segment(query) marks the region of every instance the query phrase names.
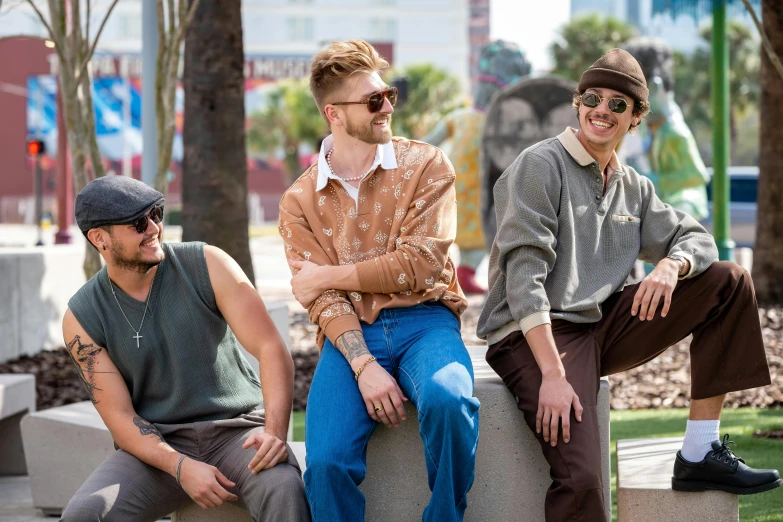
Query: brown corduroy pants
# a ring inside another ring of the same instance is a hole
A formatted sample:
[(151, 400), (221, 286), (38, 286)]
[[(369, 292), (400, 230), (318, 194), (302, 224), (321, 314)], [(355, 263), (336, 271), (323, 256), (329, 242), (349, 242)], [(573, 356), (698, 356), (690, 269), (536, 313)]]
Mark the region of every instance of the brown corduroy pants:
[[(632, 285), (611, 296), (602, 306), (603, 317), (598, 323), (578, 324), (555, 319), (552, 324), (553, 335), (569, 382), (577, 394), (584, 409), (581, 423), (577, 422), (571, 412), (571, 441), (565, 444), (560, 431), (556, 448), (544, 441), (542, 434), (535, 434), (551, 469), (552, 483), (545, 496), (546, 522), (586, 521), (597, 522), (606, 521), (602, 491), (600, 443), (596, 408), (600, 377), (628, 370), (649, 361), (688, 335), (693, 334), (691, 346), (691, 398), (703, 399), (731, 392), (771, 384), (761, 332), (752, 280), (745, 270), (733, 263), (717, 262), (703, 273), (693, 278), (679, 281), (674, 291), (669, 312), (665, 318), (660, 318), (660, 305), (653, 320), (643, 321), (631, 315), (631, 305), (639, 285)], [(530, 348), (521, 332), (515, 332), (488, 348), (486, 359), (515, 397), (527, 423), (534, 434), (541, 374)]]

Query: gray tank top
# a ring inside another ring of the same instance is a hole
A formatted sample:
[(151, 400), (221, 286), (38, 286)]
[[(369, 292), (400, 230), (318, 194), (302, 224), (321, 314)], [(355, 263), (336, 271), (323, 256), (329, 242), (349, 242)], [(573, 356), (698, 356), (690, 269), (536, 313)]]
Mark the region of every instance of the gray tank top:
[[(154, 279), (138, 348), (134, 332), (128, 324), (111, 292), (108, 275), (105, 267), (86, 283), (69, 302), (69, 307), (82, 327), (95, 343), (105, 348), (127, 384), (135, 410), (143, 418), (154, 423), (181, 423), (232, 418), (257, 408), (262, 402), (259, 379), (241, 352), (236, 338), (217, 307), (205, 259), (204, 242), (162, 244), (166, 258), (159, 266)], [(125, 314), (135, 329), (141, 323), (145, 304), (131, 297), (114, 285), (115, 292)]]

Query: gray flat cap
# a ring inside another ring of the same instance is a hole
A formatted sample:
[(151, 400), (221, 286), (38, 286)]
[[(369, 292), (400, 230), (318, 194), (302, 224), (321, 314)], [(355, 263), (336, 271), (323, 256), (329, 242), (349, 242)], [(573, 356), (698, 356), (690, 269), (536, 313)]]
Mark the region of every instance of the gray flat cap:
[(164, 200), (163, 194), (142, 182), (129, 177), (118, 175), (107, 175), (91, 181), (77, 196), (75, 203), (75, 218), (80, 229), (85, 236), (90, 229), (106, 225), (130, 223), (145, 214), (150, 208)]

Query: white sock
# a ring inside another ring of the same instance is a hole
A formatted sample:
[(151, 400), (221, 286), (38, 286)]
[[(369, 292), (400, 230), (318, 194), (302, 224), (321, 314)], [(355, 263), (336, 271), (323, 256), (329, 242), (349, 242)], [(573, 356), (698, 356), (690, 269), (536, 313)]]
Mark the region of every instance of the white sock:
[(682, 457), (688, 461), (694, 463), (702, 461), (708, 452), (712, 450), (711, 443), (720, 439), (719, 426), (721, 421), (717, 420), (688, 420), (686, 426), (686, 430), (681, 453)]

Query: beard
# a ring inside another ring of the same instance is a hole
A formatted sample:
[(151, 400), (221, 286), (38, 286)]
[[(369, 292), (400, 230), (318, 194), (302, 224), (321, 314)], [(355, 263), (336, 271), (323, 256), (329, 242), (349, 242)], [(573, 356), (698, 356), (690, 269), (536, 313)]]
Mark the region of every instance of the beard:
[[(350, 136), (361, 141), (369, 144), (380, 145), (388, 143), (392, 139), (391, 122), (391, 115), (378, 115), (372, 119), (368, 124), (354, 124), (349, 118), (346, 122), (346, 133)], [(387, 120), (387, 124), (383, 131), (379, 133), (374, 127), (375, 122)]]
[[(161, 254), (158, 259), (150, 260), (145, 260), (141, 258), (141, 253), (137, 253), (134, 257), (126, 255), (125, 251), (120, 244), (114, 242), (110, 250), (114, 264), (119, 269), (144, 274), (154, 267), (158, 265), (165, 260), (165, 254), (161, 249)], [(158, 239), (160, 242), (160, 235)]]

